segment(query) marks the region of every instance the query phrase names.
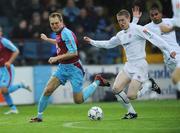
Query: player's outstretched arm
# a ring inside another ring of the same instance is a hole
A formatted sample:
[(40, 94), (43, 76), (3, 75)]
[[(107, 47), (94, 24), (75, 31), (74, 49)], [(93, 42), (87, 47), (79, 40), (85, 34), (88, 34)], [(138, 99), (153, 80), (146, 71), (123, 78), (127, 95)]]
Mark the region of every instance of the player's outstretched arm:
[(92, 39), (86, 36), (83, 38), (86, 43), (90, 44), (90, 43)]
[(12, 53), (11, 57), (5, 64), (6, 67), (9, 68), (10, 68), (10, 66), (17, 57), (19, 53), (19, 50), (16, 50), (16, 51)]
[(39, 37), (43, 40), (53, 44), (56, 45), (56, 43), (57, 43), (55, 39), (48, 38), (45, 34), (41, 33), (41, 37)]
[(56, 57), (50, 57), (48, 61), (50, 64), (56, 63), (58, 61), (62, 61), (70, 59), (75, 57), (78, 56), (78, 52), (77, 51), (73, 53), (68, 53), (68, 52), (64, 54), (55, 56)]
[(140, 7), (136, 6), (135, 5), (132, 9), (133, 17), (132, 23), (133, 23), (137, 24), (142, 14), (141, 10), (140, 12)]
[(110, 40), (105, 40), (97, 41), (90, 38), (86, 36), (83, 38), (86, 43), (87, 41), (87, 43), (92, 45), (96, 47), (109, 49), (112, 48), (117, 47), (115, 46), (121, 45), (121, 43), (117, 36), (112, 37)]
[(140, 36), (151, 42), (153, 45), (157, 47), (163, 51), (164, 51), (164, 50), (169, 52), (170, 56), (173, 58), (175, 58), (176, 54), (175, 50), (168, 45), (166, 41), (165, 41), (157, 35), (154, 33), (150, 31), (144, 27), (140, 26), (138, 26), (136, 33)]

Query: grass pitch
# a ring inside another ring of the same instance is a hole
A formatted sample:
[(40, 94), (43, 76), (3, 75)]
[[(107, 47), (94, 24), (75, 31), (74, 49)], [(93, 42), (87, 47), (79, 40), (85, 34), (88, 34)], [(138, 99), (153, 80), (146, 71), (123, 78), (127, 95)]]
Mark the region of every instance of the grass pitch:
[[(10, 108), (6, 107), (0, 107), (0, 133), (180, 133), (180, 101), (176, 100), (161, 100), (156, 101), (138, 101), (132, 102), (135, 108), (138, 113), (138, 119), (134, 120), (123, 120), (119, 119), (126, 113), (126, 110), (122, 108), (120, 104), (116, 102), (110, 103), (87, 103), (79, 105), (74, 104), (58, 105), (49, 105), (44, 114), (44, 122), (40, 123), (29, 123), (29, 120), (31, 117), (36, 115), (37, 107), (33, 105), (29, 106), (18, 106), (20, 113), (16, 115), (6, 115), (2, 114)], [(93, 106), (99, 106), (103, 109), (104, 115), (103, 120), (99, 121), (90, 121), (87, 117), (87, 113), (88, 109)]]

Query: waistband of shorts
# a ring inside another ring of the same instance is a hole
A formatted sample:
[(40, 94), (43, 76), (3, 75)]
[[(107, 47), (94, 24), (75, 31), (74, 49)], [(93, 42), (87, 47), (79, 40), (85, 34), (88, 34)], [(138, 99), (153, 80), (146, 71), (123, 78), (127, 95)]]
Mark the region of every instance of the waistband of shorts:
[(66, 63), (58, 63), (61, 65), (74, 65), (78, 63), (82, 64), (80, 62), (80, 60), (79, 60), (71, 63), (64, 64)]

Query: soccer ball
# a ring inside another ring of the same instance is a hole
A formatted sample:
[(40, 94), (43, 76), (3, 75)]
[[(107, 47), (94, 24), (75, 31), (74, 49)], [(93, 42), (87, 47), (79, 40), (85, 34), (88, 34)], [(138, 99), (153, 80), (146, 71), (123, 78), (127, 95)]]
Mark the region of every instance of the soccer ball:
[(88, 110), (88, 118), (91, 120), (101, 120), (103, 117), (103, 112), (101, 108), (96, 106), (92, 107)]

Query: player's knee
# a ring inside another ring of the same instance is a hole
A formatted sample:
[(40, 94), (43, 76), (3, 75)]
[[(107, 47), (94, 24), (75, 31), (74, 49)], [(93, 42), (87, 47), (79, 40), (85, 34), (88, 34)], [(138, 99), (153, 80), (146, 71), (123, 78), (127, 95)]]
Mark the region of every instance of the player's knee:
[(122, 91), (122, 90), (119, 86), (115, 85), (114, 85), (112, 89), (112, 91), (115, 95), (116, 94)]
[(119, 93), (118, 89), (117, 89), (113, 87), (112, 90), (113, 94), (118, 94)]
[(80, 104), (84, 102), (83, 99), (74, 99), (74, 101), (76, 104)]
[(79, 93), (73, 93), (74, 102), (77, 104), (80, 104), (84, 102), (83, 94), (81, 92)]
[(176, 75), (173, 74), (172, 77), (172, 81), (175, 85), (178, 81), (178, 80), (176, 76)]
[(1, 93), (3, 94), (7, 94), (8, 93), (8, 89), (4, 87), (2, 88), (1, 89)]
[(133, 100), (137, 98), (137, 94), (132, 93), (128, 93), (127, 96), (130, 100)]
[(46, 96), (50, 96), (53, 92), (53, 90), (49, 88), (45, 90), (44, 95)]
[(174, 85), (175, 84), (177, 83), (175, 79), (172, 77), (172, 81)]

